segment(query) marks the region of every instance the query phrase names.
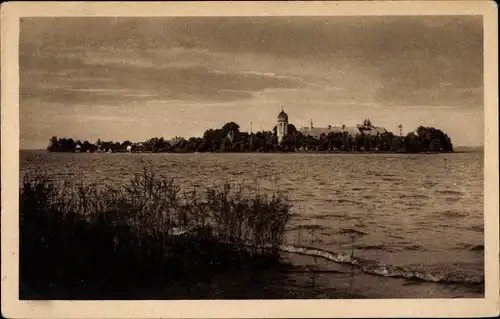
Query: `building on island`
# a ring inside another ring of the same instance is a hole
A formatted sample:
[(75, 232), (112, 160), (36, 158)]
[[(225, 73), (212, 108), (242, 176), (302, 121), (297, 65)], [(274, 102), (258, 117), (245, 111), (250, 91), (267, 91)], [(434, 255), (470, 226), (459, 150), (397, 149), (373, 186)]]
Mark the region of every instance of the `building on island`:
[(388, 132), (384, 127), (381, 127), (373, 126), (370, 120), (369, 119), (365, 119), (363, 123), (364, 124), (357, 125), (357, 127), (361, 134), (371, 136), (376, 136), (381, 135)]
[(388, 132), (385, 128), (381, 127), (377, 127), (372, 125), (369, 119), (366, 119), (363, 123), (356, 126), (348, 126), (344, 125), (340, 126), (335, 126), (329, 125), (326, 127), (314, 127), (312, 121), (310, 121), (310, 127), (303, 127), (299, 130), (302, 134), (307, 136), (311, 136), (315, 138), (319, 138), (323, 135), (327, 136), (331, 133), (346, 133), (354, 138), (357, 135), (361, 135), (376, 136)]
[(282, 110), (278, 115), (277, 122), (277, 126), (276, 130), (278, 139), (278, 143), (282, 143), (285, 139), (288, 133), (288, 115), (284, 112), (283, 108)]
[(251, 136), (252, 135), (246, 132), (239, 132), (232, 130), (230, 130), (226, 136), (225, 138), (228, 142), (232, 143), (236, 141), (238, 141), (247, 142), (250, 138)]

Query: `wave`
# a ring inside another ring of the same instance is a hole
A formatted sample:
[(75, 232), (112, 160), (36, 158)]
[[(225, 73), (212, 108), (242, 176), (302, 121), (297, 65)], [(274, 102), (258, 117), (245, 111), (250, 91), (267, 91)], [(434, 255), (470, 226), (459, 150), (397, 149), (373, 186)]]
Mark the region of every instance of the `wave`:
[(471, 245), (469, 249), (471, 251), (484, 251), (484, 245)]
[(440, 212), (436, 212), (435, 215), (441, 215), (441, 217), (451, 218), (460, 217), (465, 217), (469, 216), (469, 213), (466, 211), (461, 211), (445, 210), (447, 211)]
[(474, 226), (470, 226), (465, 229), (471, 230), (476, 232), (480, 232), (483, 233), (484, 231), (484, 226), (482, 225), (472, 225)]
[(368, 234), (362, 231), (350, 228), (342, 228), (340, 229), (339, 229), (338, 233), (341, 234), (359, 235), (363, 236)]
[(441, 211), (443, 210), (436, 210), (438, 211), (433, 211), (431, 214), (432, 217), (439, 219), (443, 219), (447, 220), (447, 217), (451, 217), (451, 218), (455, 217), (459, 217), (458, 212), (451, 210), (447, 210)]
[(484, 277), (479, 277), (463, 276), (448, 274), (447, 275), (428, 273), (411, 269), (406, 267), (378, 264), (372, 261), (364, 260), (352, 257), (351, 254), (343, 253), (335, 253), (320, 249), (286, 244), (279, 248), (285, 252), (323, 258), (337, 263), (348, 264), (357, 267), (364, 273), (377, 276), (399, 278), (429, 282), (447, 284), (484, 285)]
[(400, 251), (400, 249), (399, 249), (382, 244), (365, 245), (361, 244), (363, 245), (357, 245), (353, 246), (353, 248), (361, 250), (380, 250), (389, 252), (393, 252)]
[(473, 244), (462, 244), (457, 247), (457, 249), (461, 250), (476, 251), (480, 252), (484, 252), (484, 245), (482, 244), (475, 245)]
[(401, 182), (405, 182), (406, 180), (406, 179), (399, 177), (382, 177), (381, 179), (382, 181), (386, 181), (390, 182), (392, 181)]
[(408, 246), (407, 245), (404, 249), (406, 250), (419, 251), (426, 251), (428, 250), (424, 247), (420, 245), (416, 244), (412, 244)]
[(421, 185), (425, 188), (431, 188), (439, 184), (439, 183), (432, 181), (426, 181)]
[(311, 216), (315, 219), (320, 220), (336, 218), (342, 218), (346, 217), (346, 214), (340, 214), (330, 213), (332, 214), (317, 215)]
[(301, 230), (308, 231), (319, 231), (324, 230), (322, 231), (328, 230), (328, 228), (322, 225), (316, 224), (303, 224), (301, 225), (296, 225), (289, 228), (287, 229), (290, 231), (297, 231)]
[(369, 175), (378, 176), (395, 177), (399, 176), (397, 175), (396, 175), (384, 172), (368, 172)]
[(436, 190), (436, 192), (441, 194), (448, 195), (462, 195), (464, 194), (460, 191), (450, 190)]
[(418, 193), (413, 193), (411, 194), (400, 194), (399, 198), (403, 198), (420, 199), (429, 199), (430, 197), (426, 195)]
[(394, 234), (390, 233), (392, 234), (388, 234), (388, 238), (389, 237), (397, 239), (404, 239), (405, 237), (400, 235)]
[(345, 199), (337, 199), (333, 201), (340, 204), (344, 203), (348, 204), (352, 204), (359, 205), (363, 203), (360, 202), (355, 200)]
[[(279, 247), (282, 252), (294, 253), (314, 257), (318, 257), (341, 264), (348, 264), (356, 267), (366, 274), (387, 277), (398, 278), (428, 282), (447, 284), (476, 285), (474, 286), (484, 285), (484, 276), (477, 277), (465, 276), (461, 276), (457, 274), (439, 274), (427, 273), (415, 270), (405, 267), (379, 264), (374, 261), (360, 258), (354, 258), (351, 254), (345, 253), (336, 253), (321, 249), (309, 247), (284, 244)], [(191, 229), (175, 229), (173, 235), (181, 235), (191, 231)]]

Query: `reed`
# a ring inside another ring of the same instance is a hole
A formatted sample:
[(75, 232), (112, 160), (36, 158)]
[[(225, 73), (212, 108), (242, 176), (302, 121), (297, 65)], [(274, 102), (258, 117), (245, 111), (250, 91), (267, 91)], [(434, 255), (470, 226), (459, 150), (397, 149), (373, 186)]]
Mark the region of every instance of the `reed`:
[(171, 286), (179, 285), (185, 287), (196, 284), (226, 270), (259, 271), (271, 267), (280, 267), (284, 264), (280, 259), (279, 246), (283, 243), (285, 228), (290, 218), (290, 204), (280, 192), (267, 195), (229, 184), (200, 191), (181, 191), (181, 187), (173, 179), (155, 175), (151, 170), (145, 169), (142, 173), (136, 175), (126, 184), (120, 187), (107, 186), (101, 187), (79, 183), (56, 183), (43, 176), (24, 177), (20, 190), (20, 291), (22, 299), (81, 299), (146, 298), (156, 288), (165, 291)]

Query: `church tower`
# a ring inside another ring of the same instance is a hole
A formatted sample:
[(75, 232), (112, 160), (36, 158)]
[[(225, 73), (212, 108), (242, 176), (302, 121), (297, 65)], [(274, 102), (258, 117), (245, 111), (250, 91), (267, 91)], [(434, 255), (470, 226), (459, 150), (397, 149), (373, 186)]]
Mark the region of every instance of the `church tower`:
[(278, 143), (282, 143), (287, 135), (288, 131), (288, 115), (284, 112), (283, 108), (282, 111), (278, 114), (277, 123), (277, 131)]

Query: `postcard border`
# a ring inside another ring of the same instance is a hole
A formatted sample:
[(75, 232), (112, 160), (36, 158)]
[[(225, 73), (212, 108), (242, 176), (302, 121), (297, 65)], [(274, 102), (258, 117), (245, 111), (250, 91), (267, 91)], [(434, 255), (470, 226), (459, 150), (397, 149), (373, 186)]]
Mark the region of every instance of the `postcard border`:
[[(2, 298), (2, 312), (5, 317), (20, 318), (171, 318), (220, 318), (287, 317), (291, 318), (308, 317), (324, 318), (329, 317), (465, 317), (494, 316), (499, 314), (499, 272), (498, 137), (498, 84), (497, 5), (492, 1), (476, 1), (340, 2), (184, 2), (172, 3), (130, 2), (41, 3), (19, 2), (1, 3), (2, 68), (1, 157), (2, 170), (1, 174)], [(429, 300), (407, 299), (358, 300), (277, 300), (239, 301), (19, 301), (18, 296), (18, 222), (19, 148), (19, 47), (19, 21), (20, 17), (51, 16), (138, 16), (268, 16), (273, 15), (449, 15), (483, 15), (484, 34), (485, 150), (484, 187), (485, 209), (485, 299), (435, 299)]]

